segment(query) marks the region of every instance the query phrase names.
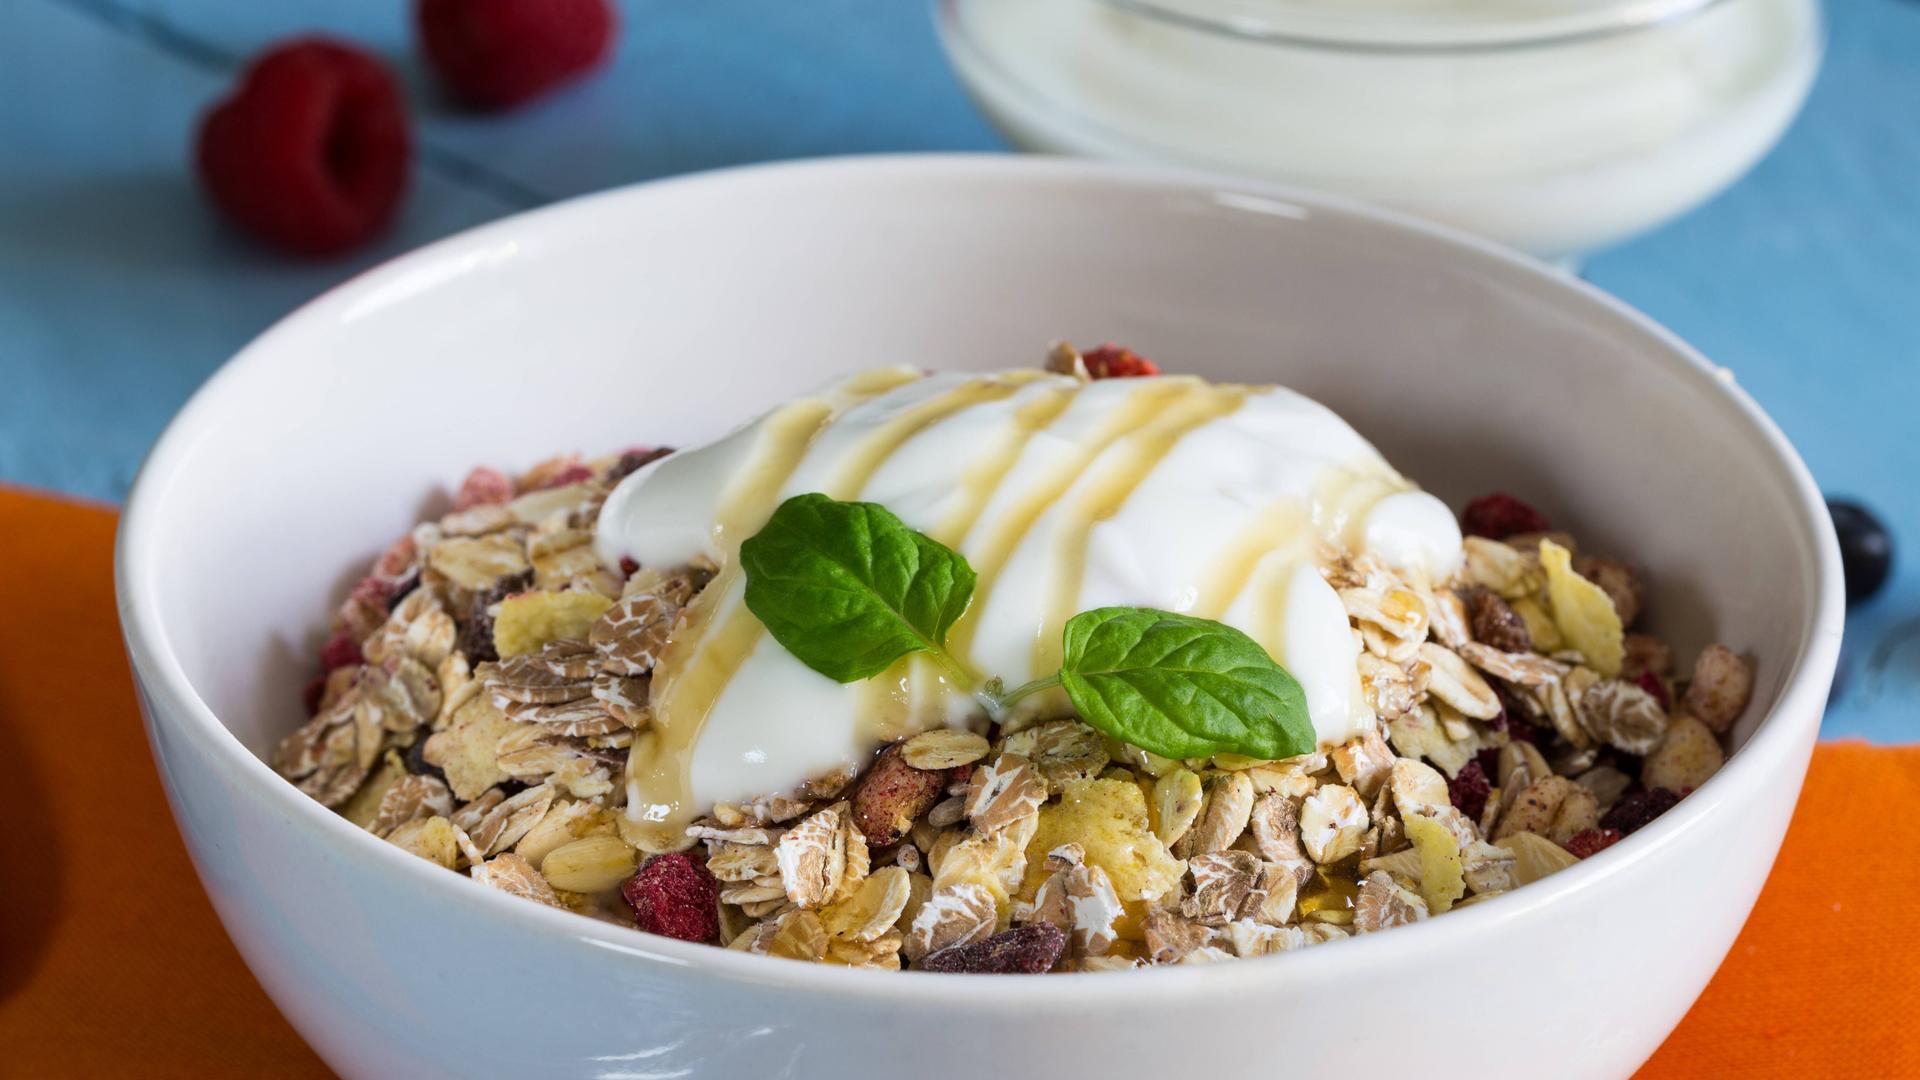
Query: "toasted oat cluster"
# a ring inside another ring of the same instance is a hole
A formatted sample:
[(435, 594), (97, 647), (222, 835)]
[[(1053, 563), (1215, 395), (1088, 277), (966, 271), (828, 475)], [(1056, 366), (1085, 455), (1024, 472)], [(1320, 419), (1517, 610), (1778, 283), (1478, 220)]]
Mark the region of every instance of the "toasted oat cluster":
[(1452, 581), (1430, 584), (1366, 559), (1341, 561), (1328, 573), (1362, 646), (1358, 671), (1377, 726), (1345, 745), (1285, 760), (1169, 760), (1112, 740), (1070, 715), (978, 730), (933, 730), (881, 749), (865, 768), (737, 805), (717, 805), (688, 830), (688, 849), (648, 856), (623, 827), (627, 749), (649, 723), (649, 674), (684, 609), (709, 578), (702, 570), (602, 566), (590, 542), (599, 506), (612, 486), (655, 453), (637, 451), (597, 462), (555, 458), (516, 478), (478, 468), (461, 485), (452, 511), (393, 545), (341, 605), (308, 701), (312, 719), (280, 744), (275, 766), (303, 791), (389, 843), (488, 885), (539, 902), (657, 933), (757, 953), (860, 967), (1006, 973), (1103, 970), (1263, 955), (1426, 919), (1538, 880), (1602, 850), (1674, 805), (1722, 766), (1722, 739), (1751, 696), (1751, 661), (1715, 644), (1680, 678), (1666, 643), (1632, 629), (1642, 608), (1642, 580), (1628, 564), (1585, 553), (1523, 502), (1494, 494), (1466, 508), (1466, 564)]

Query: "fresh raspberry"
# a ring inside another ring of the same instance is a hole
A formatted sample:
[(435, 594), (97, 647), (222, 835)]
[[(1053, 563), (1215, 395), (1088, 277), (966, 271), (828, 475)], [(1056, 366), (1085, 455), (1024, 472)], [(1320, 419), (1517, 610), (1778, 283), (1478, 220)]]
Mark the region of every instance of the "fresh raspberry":
[(463, 480), (454, 498), (454, 511), (463, 511), (477, 506), (503, 504), (512, 500), (515, 494), (513, 482), (503, 473), (493, 468), (482, 466), (471, 470)]
[(1663, 710), (1669, 709), (1671, 705), (1670, 695), (1664, 682), (1651, 671), (1643, 671), (1634, 681), (1642, 689), (1648, 692), (1659, 704)]
[(1461, 517), (1463, 531), (1467, 534), (1496, 540), (1503, 540), (1516, 534), (1547, 531), (1551, 528), (1548, 519), (1530, 505), (1507, 493), (1497, 492), (1476, 498), (1468, 503)]
[(1599, 824), (1602, 829), (1616, 830), (1623, 835), (1629, 835), (1646, 825), (1678, 803), (1682, 795), (1670, 789), (1657, 788), (1630, 793), (1620, 798), (1601, 819)]
[(644, 931), (692, 942), (710, 942), (716, 940), (719, 932), (718, 909), (719, 883), (703, 863), (688, 853), (669, 853), (653, 857), (621, 886), (621, 894), (633, 913), (636, 925)]
[(1478, 758), (1468, 761), (1447, 784), (1451, 803), (1472, 821), (1479, 821), (1491, 791), (1491, 785), (1487, 771)]
[(1586, 859), (1619, 841), (1623, 834), (1618, 829), (1608, 828), (1588, 828), (1572, 836), (1564, 846), (1567, 851), (1581, 859)]
[(468, 106), (486, 110), (503, 109), (531, 100), (594, 68), (607, 54), (617, 20), (608, 0), (419, 0), (416, 10), (418, 29), (426, 57), (451, 95)]
[(1084, 353), (1082, 359), (1090, 376), (1095, 379), (1160, 375), (1160, 370), (1155, 363), (1127, 348), (1111, 343), (1107, 343)]
[(349, 631), (343, 630), (334, 634), (323, 646), (320, 652), (321, 663), (324, 671), (330, 672), (338, 668), (359, 664), (363, 661), (363, 657), (360, 644)]
[(406, 187), (411, 146), (408, 119), (396, 83), (377, 60), (357, 48), (318, 37), (294, 40), (271, 49), (247, 67), (235, 92), (206, 115), (198, 133), (197, 160), (200, 176), (214, 204), (245, 231), (286, 250), (309, 255), (333, 254), (357, 246), (375, 234), (392, 218)]
[(1048, 972), (1059, 959), (1066, 941), (1064, 931), (1048, 923), (1036, 922), (1012, 928), (975, 943), (950, 947), (923, 959), (917, 966), (922, 971), (977, 974), (1036, 974)]

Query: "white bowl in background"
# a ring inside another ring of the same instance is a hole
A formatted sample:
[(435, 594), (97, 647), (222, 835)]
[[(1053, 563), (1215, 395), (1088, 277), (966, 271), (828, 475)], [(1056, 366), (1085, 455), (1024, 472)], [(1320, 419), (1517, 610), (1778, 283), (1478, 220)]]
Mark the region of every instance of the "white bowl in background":
[[(252, 343), (197, 394), (156, 445), (129, 499), (116, 556), (121, 616), (156, 758), (195, 864), (230, 934), (270, 995), (331, 1066), (347, 1076), (1169, 1076), (1197, 1066), (1221, 1077), (1413, 1069), (1423, 1076), (1625, 1076), (1664, 1039), (1717, 967), (1760, 889), (1791, 814), (1834, 668), (1843, 618), (1837, 550), (1819, 493), (1783, 436), (1731, 379), (1655, 324), (1588, 286), (1486, 244), (1323, 197), (1125, 167), (1028, 158), (843, 159), (732, 171), (616, 191), (503, 220), (403, 257), (315, 300)], [(904, 360), (939, 369), (1033, 364), (1060, 338), (1123, 340), (1175, 370), (1289, 384), (1335, 407), (1406, 472), (1451, 501), (1498, 487), (1531, 497), (1590, 546), (1646, 566), (1652, 619), (1685, 656), (1718, 639), (1759, 657), (1757, 689), (1727, 768), (1668, 815), (1601, 855), (1515, 894), (1390, 933), (1222, 966), (1038, 978), (872, 973), (760, 958), (646, 935), (508, 898), (373, 839), (280, 780), (261, 759), (302, 717), (299, 701), (331, 604), (378, 550), (430, 511), (472, 463), (523, 466), (555, 450), (698, 441), (840, 371)]]

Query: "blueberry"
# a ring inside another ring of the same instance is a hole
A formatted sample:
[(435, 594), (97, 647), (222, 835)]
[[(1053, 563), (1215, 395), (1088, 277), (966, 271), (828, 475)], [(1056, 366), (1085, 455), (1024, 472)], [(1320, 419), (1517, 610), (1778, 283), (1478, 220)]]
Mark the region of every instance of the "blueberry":
[(1865, 601), (1880, 592), (1890, 574), (1893, 558), (1893, 542), (1891, 534), (1880, 520), (1862, 505), (1846, 500), (1828, 499), (1828, 508), (1837, 534), (1844, 574), (1846, 599), (1849, 606)]

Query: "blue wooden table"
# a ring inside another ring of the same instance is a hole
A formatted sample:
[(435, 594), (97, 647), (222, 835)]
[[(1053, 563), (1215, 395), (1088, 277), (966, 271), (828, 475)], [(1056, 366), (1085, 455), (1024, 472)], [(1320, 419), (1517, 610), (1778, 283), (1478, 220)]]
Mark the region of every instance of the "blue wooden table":
[[(685, 171), (773, 159), (851, 152), (1004, 149), (947, 70), (922, 0), (629, 0), (613, 66), (594, 80), (529, 109), (496, 119), (464, 116), (439, 104), (409, 42), (409, 3), (397, 0), (0, 0), (0, 480), (110, 501), (122, 497), (144, 451), (171, 413), (226, 356), (295, 305), (374, 262), (475, 223), (574, 194)], [(1920, 0), (1831, 0), (1829, 61), (1805, 112), (1778, 151), (1725, 197), (1663, 231), (1590, 261), (1587, 276), (1676, 329), (1735, 373), (1795, 441), (1827, 491), (1862, 496), (1912, 545), (1920, 545), (1920, 222)], [(316, 264), (283, 260), (234, 237), (206, 212), (186, 166), (194, 122), (248, 56), (271, 40), (317, 29), (369, 45), (405, 75), (416, 108), (421, 161), (402, 218), (380, 243), (347, 259)], [(1920, 560), (1906, 559), (1889, 591), (1851, 619), (1842, 681), (1826, 732), (1900, 742), (1920, 737)]]

